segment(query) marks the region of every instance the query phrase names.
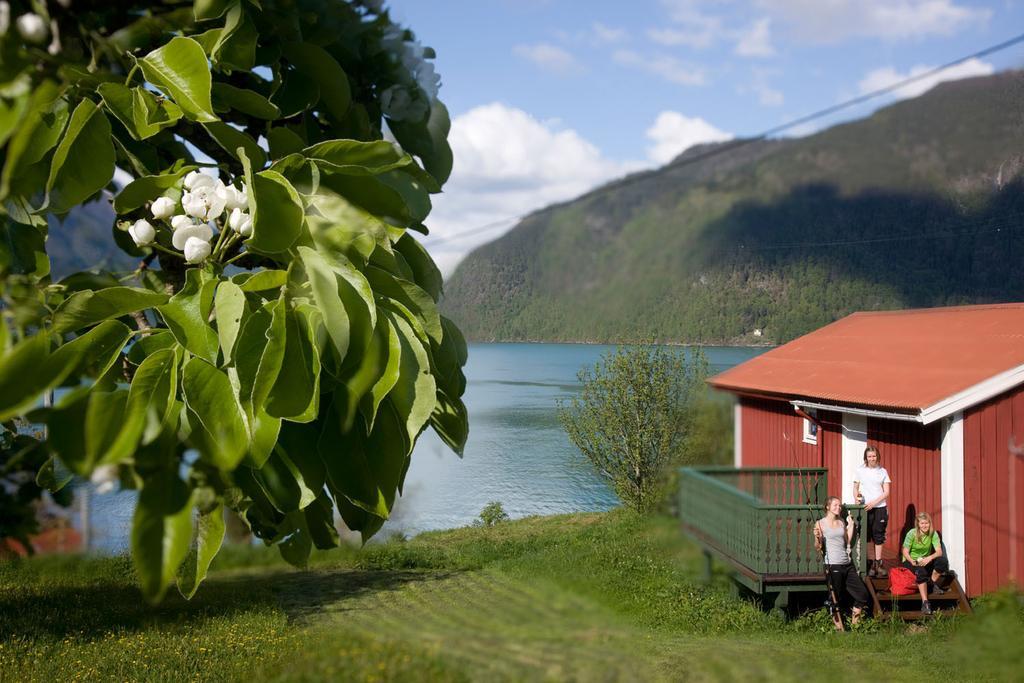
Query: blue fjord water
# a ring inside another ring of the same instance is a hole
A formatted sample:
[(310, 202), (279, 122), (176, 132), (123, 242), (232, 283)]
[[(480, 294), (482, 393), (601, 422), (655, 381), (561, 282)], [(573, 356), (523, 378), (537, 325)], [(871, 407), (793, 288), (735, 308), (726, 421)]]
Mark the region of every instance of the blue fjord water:
[[(488, 502), (499, 501), (512, 517), (610, 509), (619, 502), (611, 490), (568, 439), (557, 420), (557, 402), (570, 398), (579, 388), (577, 376), (581, 368), (592, 365), (613, 346), (570, 344), (471, 344), (466, 368), (467, 388), (464, 399), (470, 414), (470, 433), (463, 459), (454, 454), (428, 429), (417, 443), (401, 499), (380, 537), (397, 532), (409, 534), (470, 524)], [(118, 552), (126, 548), (135, 496), (131, 491), (90, 497), (90, 547), (101, 552)], [(715, 373), (754, 357), (766, 349), (707, 347), (705, 352)]]

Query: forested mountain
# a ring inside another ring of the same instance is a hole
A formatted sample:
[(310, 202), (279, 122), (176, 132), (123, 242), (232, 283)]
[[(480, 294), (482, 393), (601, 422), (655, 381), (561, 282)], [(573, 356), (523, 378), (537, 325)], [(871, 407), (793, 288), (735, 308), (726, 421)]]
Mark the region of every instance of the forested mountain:
[(1024, 300), (1024, 72), (1018, 71), (942, 84), (922, 96), (885, 107), (868, 118), (837, 126), (805, 138), (756, 142), (697, 161), (710, 147), (693, 148), (662, 168), (608, 184), (573, 201), (536, 211), (499, 239), (477, 249), (462, 262), (448, 282), (443, 307), (471, 340), (617, 341), (643, 339), (711, 343), (782, 342), (857, 310)]

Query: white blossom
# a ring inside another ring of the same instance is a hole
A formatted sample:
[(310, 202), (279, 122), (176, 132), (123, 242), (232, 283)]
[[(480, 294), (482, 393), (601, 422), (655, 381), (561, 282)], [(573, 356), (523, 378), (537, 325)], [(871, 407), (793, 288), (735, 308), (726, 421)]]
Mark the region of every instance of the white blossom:
[(97, 494), (105, 494), (113, 491), (120, 480), (118, 466), (111, 464), (98, 466), (92, 473), (90, 480), (96, 487)]
[(383, 7), (384, 3), (383, 0), (358, 0), (358, 4), (365, 8), (369, 13), (378, 14), (378, 15), (384, 12)]
[(7, 33), (10, 27), (10, 4), (4, 0), (0, 0), (0, 35), (3, 35)]
[(192, 236), (188, 238), (184, 245), (184, 253), (186, 261), (191, 264), (201, 263), (209, 256), (212, 250), (210, 243), (202, 238)]
[(441, 80), (440, 75), (436, 73), (435, 67), (433, 62), (421, 61), (414, 73), (417, 84), (427, 97), (431, 104), (436, 100), (439, 90)]
[(213, 184), (204, 184), (193, 187), (191, 191), (185, 192), (182, 196), (181, 204), (187, 214), (204, 221), (217, 219), (224, 212), (226, 204), (226, 198), (223, 185), (219, 180), (215, 180)]
[(183, 183), (185, 188), (190, 190), (209, 185), (213, 185), (219, 182), (219, 180), (209, 175), (202, 173), (199, 171), (191, 171), (185, 177)]
[(195, 220), (189, 216), (183, 215), (177, 215), (172, 217), (171, 222), (172, 229), (176, 231), (180, 229), (196, 225)]
[(428, 112), (428, 105), (422, 98), (416, 97), (407, 87), (400, 85), (393, 85), (382, 92), (380, 98), (383, 112), (387, 117), (397, 121), (407, 120), (418, 121), (424, 119)]
[(17, 30), (23, 39), (29, 43), (40, 44), (46, 40), (48, 32), (45, 20), (37, 14), (33, 13), (27, 13), (18, 17), (16, 21)]
[(213, 232), (209, 225), (204, 223), (200, 224), (194, 224), (176, 229), (172, 235), (172, 243), (175, 248), (183, 252), (188, 241), (193, 238), (199, 239), (208, 242), (212, 239)]
[(129, 227), (128, 231), (136, 246), (145, 246), (150, 244), (154, 241), (156, 234), (154, 227), (145, 219), (141, 219), (136, 221), (133, 225)]
[(241, 191), (232, 185), (223, 185), (217, 189), (218, 197), (222, 197), (225, 201), (225, 210), (231, 212), (236, 209), (248, 209), (248, 199), (247, 190), (243, 184)]
[(151, 210), (153, 217), (157, 219), (168, 219), (173, 215), (176, 208), (176, 204), (175, 201), (168, 197), (161, 197), (152, 202)]
[(252, 220), (250, 215), (244, 212), (239, 208), (234, 208), (231, 213), (228, 220), (229, 227), (237, 232), (244, 237), (249, 237), (252, 233)]

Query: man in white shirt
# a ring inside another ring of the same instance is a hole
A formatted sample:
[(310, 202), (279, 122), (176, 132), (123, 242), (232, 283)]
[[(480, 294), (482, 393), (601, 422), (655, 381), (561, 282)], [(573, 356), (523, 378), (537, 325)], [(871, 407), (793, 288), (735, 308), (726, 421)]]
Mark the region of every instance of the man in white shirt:
[(885, 541), (888, 518), (887, 500), (890, 494), (891, 480), (885, 468), (881, 466), (881, 457), (877, 448), (869, 445), (864, 451), (864, 465), (857, 468), (854, 478), (854, 497), (857, 502), (864, 504), (867, 512), (867, 531), (874, 546), (874, 559), (870, 562), (869, 577), (879, 576), (884, 578), (887, 574), (882, 562), (882, 547)]

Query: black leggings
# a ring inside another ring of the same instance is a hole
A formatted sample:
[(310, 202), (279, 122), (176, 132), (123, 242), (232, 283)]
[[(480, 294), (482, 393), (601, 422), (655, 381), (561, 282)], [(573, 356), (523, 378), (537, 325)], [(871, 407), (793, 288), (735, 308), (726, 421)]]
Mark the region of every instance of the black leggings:
[(855, 607), (863, 609), (868, 605), (869, 595), (866, 587), (852, 563), (837, 565), (827, 565), (829, 586), (836, 592), (837, 596), (841, 596), (844, 592), (850, 596)]
[(919, 566), (908, 561), (903, 561), (903, 566), (914, 572), (916, 577), (917, 584), (927, 583), (931, 580), (930, 578), (933, 571), (941, 574), (949, 571), (949, 564), (946, 556), (941, 556), (936, 558), (924, 566)]

